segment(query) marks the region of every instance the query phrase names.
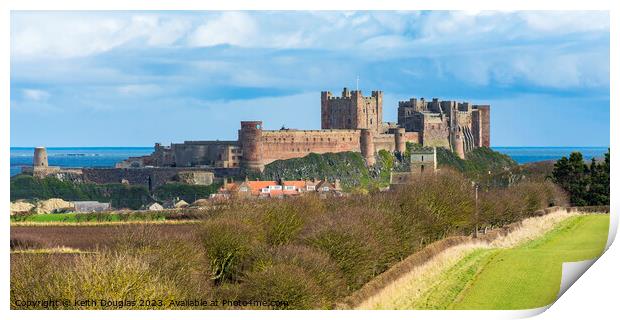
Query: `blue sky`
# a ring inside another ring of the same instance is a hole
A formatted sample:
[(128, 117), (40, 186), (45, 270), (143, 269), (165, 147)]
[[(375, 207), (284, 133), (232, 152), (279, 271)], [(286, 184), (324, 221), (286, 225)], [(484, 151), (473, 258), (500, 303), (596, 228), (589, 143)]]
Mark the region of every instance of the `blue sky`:
[(491, 141), (493, 146), (608, 146), (610, 137), (609, 58), (609, 16), (607, 12), (388, 12), (12, 12), (11, 20), (11, 146), (150, 146), (155, 142), (167, 143), (188, 140), (235, 139), (240, 120), (263, 120), (266, 128), (277, 129), (281, 127), (320, 129), (320, 91), (329, 90), (338, 95), (344, 86), (355, 88), (357, 75), (364, 95), (375, 89), (384, 91), (384, 121), (396, 121), (397, 101), (416, 97), (465, 100), (478, 104), (491, 104)]

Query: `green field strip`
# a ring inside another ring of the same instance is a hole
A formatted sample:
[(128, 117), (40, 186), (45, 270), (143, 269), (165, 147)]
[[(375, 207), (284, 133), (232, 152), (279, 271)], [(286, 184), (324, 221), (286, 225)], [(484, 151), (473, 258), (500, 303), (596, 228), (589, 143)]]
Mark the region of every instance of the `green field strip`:
[[(560, 288), (562, 263), (592, 259), (597, 257), (603, 252), (607, 238), (609, 223), (609, 215), (583, 215), (569, 218), (544, 236), (515, 248), (478, 250), (462, 260), (466, 261), (470, 260), (474, 263), (464, 268), (467, 263), (459, 263), (448, 271), (440, 284), (428, 291), (442, 290), (443, 294), (428, 292), (430, 297), (425, 303), (430, 307), (437, 306), (452, 309), (527, 309), (541, 307), (552, 303), (556, 298)], [(416, 308), (425, 308), (417, 304)]]

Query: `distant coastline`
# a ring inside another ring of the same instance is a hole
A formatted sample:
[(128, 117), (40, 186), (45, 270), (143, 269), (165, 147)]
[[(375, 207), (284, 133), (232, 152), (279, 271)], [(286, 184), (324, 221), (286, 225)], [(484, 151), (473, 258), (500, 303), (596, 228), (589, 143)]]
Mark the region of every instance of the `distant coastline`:
[[(123, 160), (131, 156), (141, 156), (149, 154), (153, 151), (153, 147), (47, 147), (50, 165), (65, 167), (113, 167), (115, 163)], [(515, 146), (494, 146), (492, 149), (499, 152), (507, 154), (520, 164), (559, 159), (563, 156), (568, 156), (571, 152), (576, 151), (581, 152), (586, 160), (593, 158), (602, 158), (608, 147), (604, 146), (598, 147), (563, 146), (560, 147), (554, 146), (519, 147)], [(21, 172), (21, 166), (31, 165), (34, 147), (10, 147), (10, 175), (12, 176)]]

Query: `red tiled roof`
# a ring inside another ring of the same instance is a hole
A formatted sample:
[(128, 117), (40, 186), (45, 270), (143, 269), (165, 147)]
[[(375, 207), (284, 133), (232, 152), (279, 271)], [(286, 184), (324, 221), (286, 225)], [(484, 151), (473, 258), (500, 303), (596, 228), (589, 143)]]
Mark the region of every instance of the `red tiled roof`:
[(275, 181), (248, 181), (244, 183), (249, 187), (251, 192), (253, 195), (257, 195), (261, 193), (261, 189), (266, 188), (270, 186), (275, 186), (279, 184)]
[(305, 189), (306, 185), (306, 181), (302, 180), (299, 180), (295, 181), (283, 181), (282, 185), (285, 186), (295, 186), (296, 189)]

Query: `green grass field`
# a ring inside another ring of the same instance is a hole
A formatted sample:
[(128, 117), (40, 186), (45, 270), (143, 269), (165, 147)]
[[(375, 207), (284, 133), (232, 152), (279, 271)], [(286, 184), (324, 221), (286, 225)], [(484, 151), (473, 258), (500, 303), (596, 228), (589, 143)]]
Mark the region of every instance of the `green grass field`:
[(62, 222), (76, 223), (81, 222), (110, 222), (133, 221), (142, 221), (165, 220), (165, 214), (161, 213), (153, 213), (131, 214), (132, 215), (124, 214), (125, 215), (109, 213), (56, 213), (52, 214), (35, 214), (23, 217), (11, 216), (11, 222), (32, 222), (39, 223)]
[(609, 215), (585, 215), (568, 218), (557, 227), (540, 238), (514, 248), (504, 249), (482, 249), (474, 251), (447, 271), (443, 277), (411, 307), (418, 309), (525, 309), (541, 307), (552, 303), (556, 298), (560, 287), (562, 267), (563, 262), (581, 261), (596, 258), (602, 253), (607, 239), (609, 223)]

